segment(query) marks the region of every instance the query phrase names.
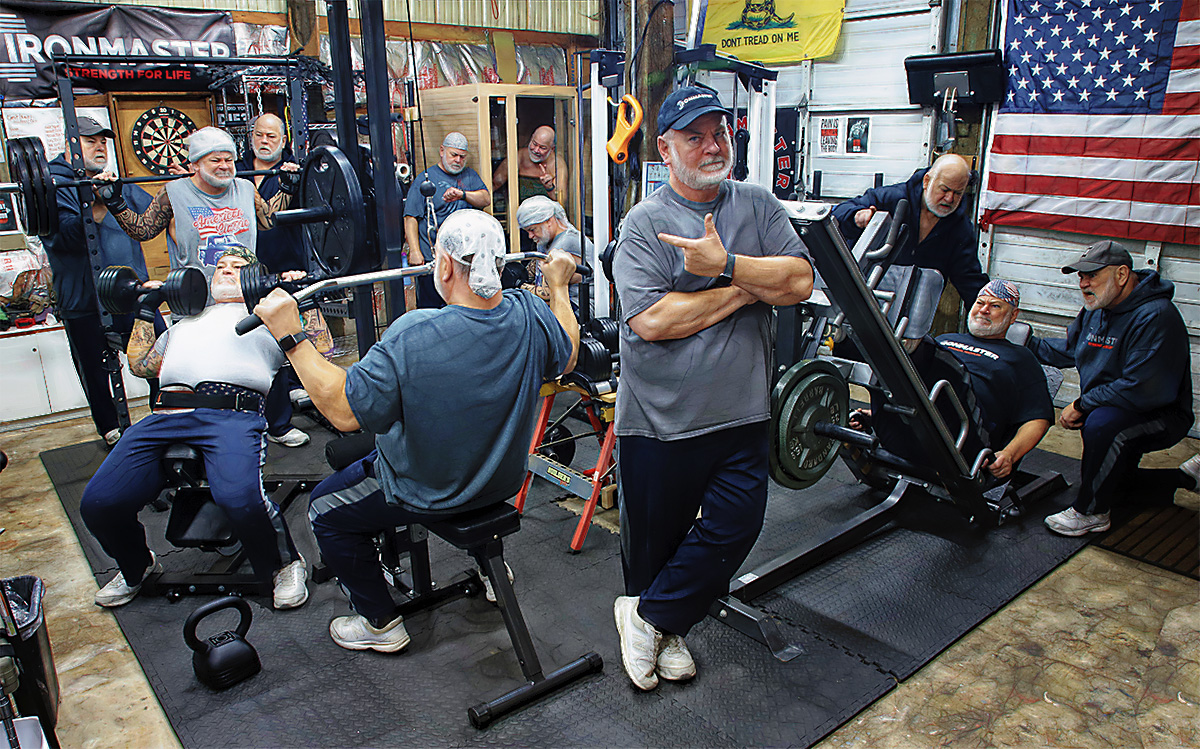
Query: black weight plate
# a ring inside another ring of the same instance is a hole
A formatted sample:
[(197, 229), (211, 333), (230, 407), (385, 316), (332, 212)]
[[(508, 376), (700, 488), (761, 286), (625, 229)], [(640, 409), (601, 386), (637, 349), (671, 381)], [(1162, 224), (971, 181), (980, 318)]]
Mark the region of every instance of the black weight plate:
[(208, 297), (208, 282), (203, 271), (194, 267), (186, 267), (172, 270), (164, 280), (163, 289), (167, 304), (173, 314), (191, 316), (199, 314), (204, 310)]
[(543, 447), (539, 447), (537, 452), (564, 466), (570, 466), (576, 451), (576, 446), (571, 433), (565, 425), (559, 425), (547, 431), (543, 438), (543, 442), (553, 442), (558, 443)]
[(319, 268), (331, 276), (346, 275), (358, 264), (357, 260), (367, 251), (367, 219), (362, 189), (358, 177), (346, 156), (334, 146), (321, 146), (312, 150), (303, 167), (298, 195), (301, 208), (328, 207), (334, 216), (328, 221), (303, 224), (310, 251)]
[(259, 300), (272, 290), (271, 277), (264, 266), (259, 263), (252, 263), (241, 268), (239, 276), (243, 300), (248, 312), (252, 313)]
[(31, 222), (32, 234), (43, 237), (48, 235), (49, 221), (48, 215), (49, 207), (46, 202), (46, 190), (41, 171), (36, 165), (36, 154), (33, 149), (29, 138), (21, 138), (16, 140), (18, 157), (31, 187), (30, 198), (32, 202), (27, 205), (27, 211)]
[(97, 277), (97, 295), (101, 304), (107, 312), (115, 315), (132, 313), (136, 307), (137, 294), (136, 289), (139, 284), (137, 273), (129, 266), (109, 266), (100, 271)]
[(45, 233), (41, 236), (50, 236), (58, 232), (58, 224), (57, 187), (50, 171), (43, 144), (40, 138), (31, 138), (27, 147), (31, 153), (30, 162), (32, 166), (40, 175), (43, 187)]
[(39, 220), (36, 209), (33, 205), (34, 196), (32, 184), (32, 177), (28, 173), (24, 155), (24, 149), (20, 147), (19, 139), (14, 138), (8, 141), (6, 149), (11, 179), (22, 189), (18, 195), (17, 207), (20, 214), (21, 224), (26, 234), (32, 236), (36, 235), (36, 226), (31, 227), (30, 222)]
[(795, 489), (803, 489), (816, 483), (829, 469), (837, 456), (839, 443), (835, 440), (817, 435), (814, 431), (815, 424), (824, 422), (844, 426), (848, 420), (849, 390), (847, 383), (832, 364), (817, 360), (808, 360), (798, 364), (786, 373), (773, 393), (779, 399), (773, 411), (771, 463), (772, 474), (782, 485)]

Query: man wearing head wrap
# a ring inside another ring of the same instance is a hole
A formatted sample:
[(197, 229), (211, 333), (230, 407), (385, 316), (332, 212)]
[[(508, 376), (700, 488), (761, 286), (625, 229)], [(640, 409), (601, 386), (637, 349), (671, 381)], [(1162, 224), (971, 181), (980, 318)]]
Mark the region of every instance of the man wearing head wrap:
[[(970, 430), (964, 454), (973, 455), (986, 446), (995, 451), (987, 469), (998, 479), (1006, 479), (1020, 459), (1038, 444), (1052, 423), (1054, 412), (1044, 371), (1028, 349), (1007, 340), (1006, 334), (1018, 315), (1020, 292), (1014, 283), (994, 278), (982, 288), (967, 315), (968, 332), (939, 335), (935, 344), (927, 338), (910, 354), (914, 365), (929, 389), (940, 379), (949, 381), (978, 430)], [(920, 445), (914, 442), (910, 428), (894, 414), (874, 406), (873, 412), (854, 412), (850, 425), (863, 429), (870, 420), (883, 448), (918, 464), (925, 461)], [(958, 416), (946, 402), (937, 403), (947, 424), (958, 424)]]
[(94, 190), (121, 226), (134, 240), (147, 241), (167, 230), (170, 264), (173, 269), (187, 266), (201, 268), (211, 280), (218, 259), (227, 247), (241, 245), (254, 249), (257, 245), (257, 229), (272, 229), (274, 213), (288, 206), (298, 178), (298, 165), (287, 161), (279, 165), (283, 176), (280, 193), (268, 200), (261, 197), (252, 182), (236, 177), (235, 164), (237, 150), (232, 137), (216, 127), (205, 127), (194, 132), (186, 138), (188, 158), (193, 170), (189, 177), (171, 180), (155, 195), (148, 208), (139, 213), (127, 204), (120, 184), (112, 173), (100, 174)]
[(167, 447), (179, 443), (191, 445), (202, 454), (213, 499), (226, 512), (258, 578), (272, 581), (274, 608), (295, 608), (307, 599), (305, 563), (296, 550), (278, 507), (264, 493), (261, 470), (265, 455), (263, 404), (273, 376), (287, 359), (268, 331), (260, 329), (241, 337), (234, 328), (245, 315), (240, 282), (240, 269), (256, 260), (250, 249), (238, 245), (227, 248), (216, 262), (209, 290), (214, 301), (200, 315), (180, 320), (158, 337), (148, 321), (163, 299), (155, 293), (142, 300), (127, 349), (131, 373), (143, 377), (158, 377), (163, 385), (149, 416), (130, 427), (86, 486), (81, 502), (80, 515), (105, 552), (116, 561), (120, 572), (96, 594), (95, 604), (106, 607), (121, 606), (136, 597), (146, 576), (163, 568), (148, 545), (137, 513), (158, 496), (166, 482), (160, 464)]
[[(506, 241), (498, 220), (478, 210), (456, 211), (440, 226), (435, 247), (433, 282), (448, 306), (414, 311), (400, 317), (358, 363), (345, 370), (324, 360), (310, 344), (300, 343), (287, 354), (316, 407), (342, 432), (363, 428), (376, 435), (373, 453), (333, 475), (313, 490), (309, 516), (325, 562), (349, 593), (356, 615), (334, 618), (329, 633), (342, 648), (397, 652), (410, 641), (387, 587), (372, 542), (380, 531), (428, 519), (429, 514), (460, 512), (505, 501), (517, 493), (523, 480), (540, 386), (572, 369), (579, 348), (578, 326), (567, 297), (567, 283), (576, 266), (568, 254), (555, 250), (541, 268), (551, 293), (547, 304), (524, 289), (501, 290), (499, 274)], [(300, 329), (295, 299), (276, 289), (254, 309), (275, 336), (280, 339)]]
[(1044, 519), (1050, 531), (1076, 537), (1109, 529), (1112, 505), (1133, 499), (1170, 503), (1177, 489), (1197, 490), (1200, 477), (1200, 460), (1193, 458), (1178, 469), (1142, 469), (1138, 464), (1145, 453), (1169, 448), (1186, 436), (1194, 421), (1188, 329), (1173, 300), (1175, 285), (1152, 269), (1134, 270), (1131, 253), (1120, 243), (1103, 239), (1088, 247), (1075, 262), (1062, 268), (1063, 274), (1076, 274), (1084, 307), (1066, 330), (1066, 338), (1046, 339), (1032, 338), (1029, 344), (1040, 361), (1059, 368), (1076, 367), (1079, 376), (1080, 396), (1062, 409), (1058, 422), (1063, 428), (1080, 431), (1083, 446), (1079, 492), (1073, 505)]
[[(534, 196), (523, 201), (518, 208), (516, 216), (519, 228), (525, 231), (540, 251), (546, 252), (556, 249), (562, 250), (572, 255), (576, 260), (577, 264), (586, 260), (590, 262), (594, 255), (592, 242), (584, 237), (569, 221), (565, 211), (560, 204), (544, 196)], [(580, 300), (578, 286), (581, 276), (575, 273), (571, 278), (570, 297), (573, 307), (578, 315)], [(534, 279), (533, 291), (544, 297), (549, 293), (535, 271), (530, 277)]]
[[(405, 200), (404, 227), (408, 251), (408, 264), (413, 267), (432, 260), (427, 213), (427, 199), (421, 194), (420, 187), (427, 180), (436, 188), (431, 198), (437, 225), (441, 224), (455, 211), (472, 208), (482, 209), (491, 204), (491, 198), (486, 186), (476, 171), (467, 165), (469, 146), (466, 136), (458, 132), (452, 132), (445, 136), (439, 151), (439, 163), (418, 174), (412, 183)], [(421, 308), (437, 308), (445, 305), (434, 288), (432, 277), (427, 275), (416, 278), (417, 306)]]
[[(110, 351), (96, 296), (91, 260), (88, 256), (78, 189), (59, 188), (56, 192), (59, 231), (45, 239), (44, 244), (51, 267), (56, 315), (63, 323), (73, 362), (97, 431), (110, 446), (120, 437), (118, 415), (111, 390), (111, 379), (105, 363), (106, 356), (116, 357), (116, 350)], [(150, 279), (140, 243), (127, 235), (102, 203), (93, 202), (91, 211), (97, 232), (100, 256), (97, 265), (102, 268), (116, 265), (131, 267), (142, 283)], [(93, 177), (109, 168), (108, 140), (115, 137), (113, 131), (92, 118), (80, 115), (78, 120), (82, 161), (86, 177)], [(69, 161), (70, 154), (63, 153), (49, 163), (49, 169), (56, 182), (75, 181), (76, 175)], [(128, 186), (127, 199), (138, 210), (144, 210), (150, 203), (150, 195), (138, 186)], [(112, 315), (112, 331), (123, 338), (128, 336), (134, 315)], [(157, 384), (151, 381), (152, 396)], [(159, 319), (160, 330), (166, 325)]]

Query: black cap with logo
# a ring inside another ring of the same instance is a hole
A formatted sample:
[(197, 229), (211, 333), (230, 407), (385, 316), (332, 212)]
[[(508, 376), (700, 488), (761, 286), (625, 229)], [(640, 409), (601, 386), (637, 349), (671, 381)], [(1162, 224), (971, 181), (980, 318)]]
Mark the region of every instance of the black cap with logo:
[(660, 136), (671, 129), (682, 129), (702, 115), (712, 112), (720, 112), (728, 117), (732, 116), (729, 110), (722, 106), (717, 94), (709, 88), (697, 86), (688, 86), (677, 89), (667, 96), (660, 107), (658, 115), (658, 132)]
[(1063, 274), (1067, 274), (1079, 272), (1091, 273), (1109, 265), (1125, 265), (1132, 269), (1133, 265), (1130, 253), (1123, 245), (1111, 240), (1101, 240), (1088, 247), (1077, 261), (1061, 268)]

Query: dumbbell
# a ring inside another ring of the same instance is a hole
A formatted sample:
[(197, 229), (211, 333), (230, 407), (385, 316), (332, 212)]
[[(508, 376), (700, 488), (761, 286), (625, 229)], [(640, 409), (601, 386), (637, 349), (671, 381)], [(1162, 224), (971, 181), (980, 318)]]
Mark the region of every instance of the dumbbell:
[[(130, 314), (136, 311), (141, 299), (153, 290), (140, 282), (135, 270), (127, 266), (109, 266), (100, 272), (97, 278), (97, 294), (101, 304), (108, 313), (116, 315)], [(198, 314), (203, 311), (208, 299), (208, 282), (202, 270), (192, 267), (186, 267), (171, 271), (161, 286), (161, 290), (173, 314), (190, 316)]]
[(253, 263), (240, 268), (240, 283), (243, 299), (248, 312), (252, 313), (254, 308), (262, 298), (269, 294), (274, 288), (281, 288), (293, 295), (301, 289), (318, 281), (317, 277), (307, 276), (297, 281), (284, 281), (279, 274), (270, 274), (262, 264)]

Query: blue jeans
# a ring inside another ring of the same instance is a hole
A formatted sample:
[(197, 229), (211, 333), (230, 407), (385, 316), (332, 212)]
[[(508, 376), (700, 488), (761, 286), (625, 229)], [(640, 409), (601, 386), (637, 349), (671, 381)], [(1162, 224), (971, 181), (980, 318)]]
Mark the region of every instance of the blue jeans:
[(755, 423), (682, 440), (662, 441), (645, 437), (627, 436), (618, 438), (618, 476), (621, 506), (621, 545), (626, 595), (640, 596), (639, 615), (664, 632), (685, 635), (705, 617), (712, 602), (728, 593), (729, 583), (750, 552), (762, 529), (768, 490), (768, 424)]

